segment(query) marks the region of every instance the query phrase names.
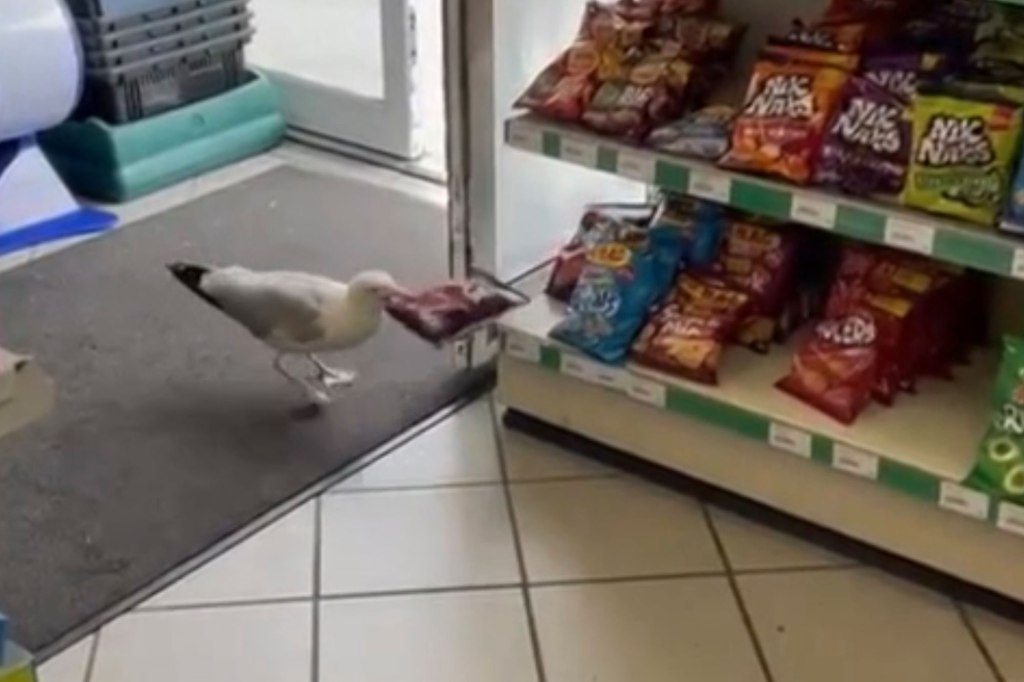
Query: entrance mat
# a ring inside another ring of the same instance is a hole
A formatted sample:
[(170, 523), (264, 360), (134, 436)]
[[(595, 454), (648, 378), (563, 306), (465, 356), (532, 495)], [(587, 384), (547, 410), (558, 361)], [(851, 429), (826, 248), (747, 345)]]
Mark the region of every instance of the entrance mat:
[(328, 362), (359, 372), (359, 381), (318, 419), (300, 420), (291, 416), (300, 396), (271, 369), (272, 353), (171, 279), (164, 263), (185, 261), (311, 271), (344, 279), (363, 269), (383, 268), (414, 288), (448, 277), (445, 209), (373, 184), (316, 175), (285, 167), (0, 276), (0, 345), (33, 354), (57, 383), (58, 405), (48, 420), (0, 442), (0, 606), (11, 619), (13, 638), (35, 651), (43, 648), (262, 514), (455, 400), (471, 387), (471, 377), (453, 371), (448, 355), (420, 342), (389, 321), (375, 340), (352, 353), (328, 356)]

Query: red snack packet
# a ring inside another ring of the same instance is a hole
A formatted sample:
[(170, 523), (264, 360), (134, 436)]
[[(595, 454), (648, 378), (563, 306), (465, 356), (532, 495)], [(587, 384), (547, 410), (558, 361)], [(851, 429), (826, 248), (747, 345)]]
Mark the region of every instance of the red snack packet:
[(781, 177), (800, 184), (806, 184), (812, 177), (813, 163), (827, 123), (836, 105), (847, 76), (842, 70), (797, 63), (782, 63), (763, 59), (756, 65), (743, 108), (734, 126), (732, 150), (720, 162), (727, 167)]
[(530, 298), (490, 277), (478, 274), (466, 281), (445, 283), (408, 297), (395, 296), (387, 303), (386, 310), (397, 321), (414, 334), (435, 345), (440, 346), (466, 336), (481, 326), (491, 322), (509, 310), (529, 302)]
[(749, 302), (748, 295), (713, 278), (681, 275), (673, 296), (648, 322), (635, 342), (632, 351), (632, 357), (640, 364), (659, 369), (701, 383), (716, 385), (718, 372), (726, 344), (730, 341)]
[(735, 341), (758, 352), (767, 353), (777, 333), (780, 317), (793, 289), (795, 260), (797, 251), (797, 234), (780, 226), (768, 226), (749, 220), (735, 219), (728, 225), (715, 267), (715, 272), (730, 285), (749, 295), (750, 301), (748, 312), (739, 323)]
[(579, 228), (570, 242), (559, 251), (545, 290), (546, 294), (557, 300), (568, 303), (587, 261), (586, 257), (588, 250), (600, 242), (609, 241), (618, 241), (624, 238), (628, 231), (645, 228), (649, 223), (656, 207), (645, 204), (596, 204), (588, 207), (581, 220)]
[(659, 54), (646, 57), (638, 63), (627, 68), (622, 77), (606, 79), (602, 82), (581, 116), (584, 123), (600, 133), (641, 141), (655, 126), (678, 117), (687, 103), (693, 71), (692, 65), (680, 58)]
[(556, 60), (542, 71), (515, 103), (517, 108), (525, 108), (545, 117), (572, 122), (579, 121), (596, 88), (596, 75), (603, 58), (594, 42), (580, 41), (568, 49)]
[(854, 309), (844, 316), (827, 319), (816, 325), (811, 336), (795, 354), (790, 374), (778, 383), (777, 387), (846, 424), (851, 424), (871, 400), (872, 388), (876, 382), (877, 360), (877, 334), (873, 315), (862, 310)]

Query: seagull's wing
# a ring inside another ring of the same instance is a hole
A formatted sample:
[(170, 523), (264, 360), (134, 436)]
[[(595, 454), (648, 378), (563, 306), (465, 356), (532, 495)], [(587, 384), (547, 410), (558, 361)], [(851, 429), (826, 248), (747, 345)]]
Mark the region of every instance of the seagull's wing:
[(255, 337), (266, 340), (271, 336), (301, 343), (308, 343), (319, 340), (325, 333), (321, 320), (324, 301), (338, 294), (337, 288), (345, 286), (326, 279), (294, 273), (257, 273), (241, 268), (226, 268), (211, 273), (203, 282), (203, 289), (220, 304), (224, 312), (248, 329)]

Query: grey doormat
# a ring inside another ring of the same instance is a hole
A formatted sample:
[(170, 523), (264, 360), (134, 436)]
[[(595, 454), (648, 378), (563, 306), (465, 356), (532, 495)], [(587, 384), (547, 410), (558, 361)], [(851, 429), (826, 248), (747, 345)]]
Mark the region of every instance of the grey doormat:
[(470, 379), (452, 371), (448, 358), (389, 323), (373, 343), (331, 362), (360, 372), (360, 381), (317, 421), (298, 421), (289, 414), (299, 397), (269, 366), (273, 354), (172, 280), (163, 264), (178, 260), (306, 270), (344, 278), (366, 268), (384, 268), (412, 286), (447, 277), (444, 210), (378, 187), (283, 168), (0, 277), (0, 345), (33, 353), (58, 384), (57, 411), (44, 423), (0, 442), (0, 610), (12, 617), (15, 637), (30, 648), (40, 649), (276, 505), (459, 397)]

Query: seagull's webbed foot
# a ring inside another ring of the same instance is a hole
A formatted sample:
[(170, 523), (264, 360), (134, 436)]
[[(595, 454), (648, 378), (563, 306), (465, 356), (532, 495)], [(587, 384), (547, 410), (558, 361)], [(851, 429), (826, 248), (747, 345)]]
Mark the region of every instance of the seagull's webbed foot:
[(274, 367), (276, 371), (302, 391), (307, 400), (313, 405), (318, 406), (325, 406), (331, 404), (333, 400), (329, 393), (322, 388), (305, 379), (295, 376), (288, 372), (283, 363), (284, 354), (280, 354), (275, 358)]
[(354, 372), (340, 369), (332, 368), (326, 365), (314, 354), (309, 354), (309, 359), (316, 367), (318, 371), (317, 379), (327, 390), (337, 387), (351, 387), (355, 382), (358, 375)]

